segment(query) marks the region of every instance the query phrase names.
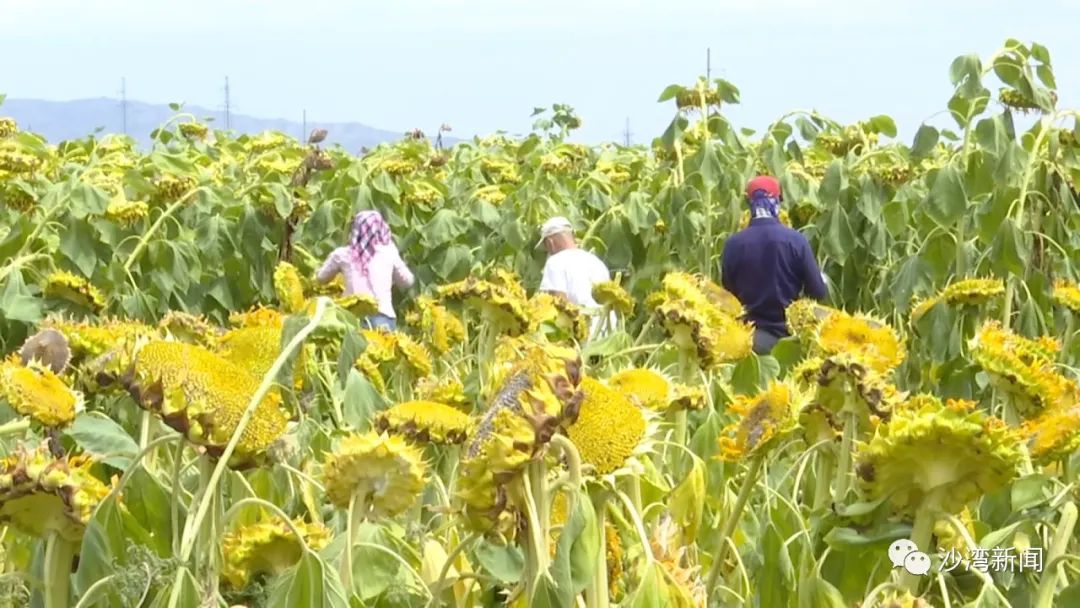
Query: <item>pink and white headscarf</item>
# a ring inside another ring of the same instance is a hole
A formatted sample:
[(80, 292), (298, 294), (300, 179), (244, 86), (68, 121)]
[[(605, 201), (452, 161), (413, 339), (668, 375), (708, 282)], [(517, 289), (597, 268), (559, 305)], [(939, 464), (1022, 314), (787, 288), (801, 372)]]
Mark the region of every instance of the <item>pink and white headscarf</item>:
[(391, 230), (379, 212), (368, 210), (357, 213), (354, 217), (349, 243), (351, 250), (353, 261), (366, 276), (368, 263), (374, 254), (376, 246), (391, 244)]

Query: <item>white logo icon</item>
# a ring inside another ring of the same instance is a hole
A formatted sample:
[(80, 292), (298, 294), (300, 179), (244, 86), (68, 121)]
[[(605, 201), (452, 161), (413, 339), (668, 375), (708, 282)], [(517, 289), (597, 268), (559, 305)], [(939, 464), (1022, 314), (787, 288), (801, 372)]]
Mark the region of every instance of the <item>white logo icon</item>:
[(904, 567), (909, 574), (920, 576), (926, 575), (930, 570), (931, 565), (930, 558), (926, 553), (919, 551), (915, 551), (908, 554), (904, 560)]
[(917, 547), (912, 541), (905, 539), (901, 539), (893, 542), (888, 549), (888, 554), (893, 567), (905, 567), (905, 559), (908, 554), (918, 551)]
[(922, 576), (927, 574), (930, 570), (931, 566), (930, 558), (926, 553), (919, 551), (917, 547), (912, 541), (905, 539), (901, 539), (892, 543), (888, 549), (888, 553), (890, 560), (894, 567), (900, 567), (912, 575)]

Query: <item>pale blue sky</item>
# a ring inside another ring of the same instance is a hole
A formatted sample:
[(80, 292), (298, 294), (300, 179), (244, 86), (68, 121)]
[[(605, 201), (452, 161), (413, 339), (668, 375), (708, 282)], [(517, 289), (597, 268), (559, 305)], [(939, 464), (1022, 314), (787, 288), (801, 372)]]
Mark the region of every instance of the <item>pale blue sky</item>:
[(1069, 0), (860, 0), (708, 0), (678, 1), (593, 0), (524, 2), (505, 0), (395, 0), (378, 2), (189, 0), (182, 2), (151, 0), (0, 0), (0, 91), (14, 97), (58, 100), (118, 95), (121, 77), (126, 77), (129, 98), (152, 102), (182, 101), (214, 108), (221, 107), (224, 76), (230, 76), (234, 112), (299, 120), (305, 107), (310, 121), (355, 121), (400, 132), (418, 126), (431, 133), (442, 121), (453, 125), (455, 137), (502, 130), (527, 132), (533, 106), (564, 102), (575, 106), (584, 119), (583, 140), (619, 139), (628, 116), (636, 143), (660, 135), (673, 114), (673, 105), (655, 103), (666, 84), (689, 83), (705, 70), (705, 48), (712, 47), (713, 75), (729, 79), (742, 90), (743, 105), (728, 112), (738, 125), (760, 128), (790, 109), (815, 108), (845, 123), (882, 112), (896, 117), (905, 135), (944, 106), (951, 92), (947, 69), (954, 56), (973, 51), (986, 58), (1008, 37), (1041, 42), (1051, 50), (1063, 105), (1080, 107), (1080, 2)]

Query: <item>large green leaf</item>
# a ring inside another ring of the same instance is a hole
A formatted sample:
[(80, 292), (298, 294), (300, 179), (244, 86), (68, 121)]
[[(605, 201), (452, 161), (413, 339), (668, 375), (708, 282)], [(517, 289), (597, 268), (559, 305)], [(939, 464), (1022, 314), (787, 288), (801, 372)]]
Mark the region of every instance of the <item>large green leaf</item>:
[(88, 412), (77, 415), (72, 425), (63, 432), (71, 437), (82, 450), (109, 465), (122, 470), (127, 468), (139, 451), (137, 443), (126, 431), (110, 418), (99, 412)]
[(293, 569), (278, 578), (271, 591), (268, 602), (268, 606), (285, 608), (295, 606), (303, 606), (309, 608), (349, 608), (350, 605), (336, 569), (328, 566), (317, 554), (309, 552), (303, 555)]
[(949, 226), (955, 223), (964, 213), (967, 207), (967, 197), (964, 187), (962, 176), (958, 170), (950, 165), (941, 169), (934, 178), (928, 197), (926, 208), (928, 214), (941, 224)]

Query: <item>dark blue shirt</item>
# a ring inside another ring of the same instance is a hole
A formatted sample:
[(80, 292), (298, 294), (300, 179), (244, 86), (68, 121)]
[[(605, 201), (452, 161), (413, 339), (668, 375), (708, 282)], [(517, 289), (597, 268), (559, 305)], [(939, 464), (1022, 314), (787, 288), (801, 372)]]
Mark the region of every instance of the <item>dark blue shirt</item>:
[(754, 218), (747, 228), (731, 236), (724, 245), (722, 260), (722, 286), (738, 298), (746, 310), (746, 320), (753, 322), (755, 326), (778, 336), (789, 335), (785, 319), (785, 309), (804, 292), (807, 296), (820, 300), (827, 296), (827, 289), (808, 241), (800, 232), (784, 226), (775, 218)]

